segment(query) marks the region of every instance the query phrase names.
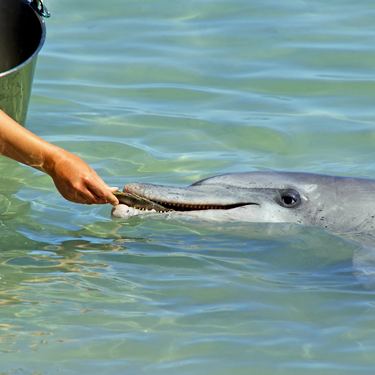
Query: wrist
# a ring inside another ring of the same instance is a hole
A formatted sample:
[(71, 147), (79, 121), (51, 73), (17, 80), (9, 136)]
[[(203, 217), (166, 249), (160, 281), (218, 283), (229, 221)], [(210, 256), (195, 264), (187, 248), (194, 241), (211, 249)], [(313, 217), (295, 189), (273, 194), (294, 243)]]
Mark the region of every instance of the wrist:
[(59, 164), (65, 159), (67, 158), (66, 153), (67, 155), (67, 152), (61, 148), (52, 144), (51, 143), (46, 151), (44, 156), (42, 165), (41, 170), (51, 176), (53, 176), (54, 175), (58, 165)]

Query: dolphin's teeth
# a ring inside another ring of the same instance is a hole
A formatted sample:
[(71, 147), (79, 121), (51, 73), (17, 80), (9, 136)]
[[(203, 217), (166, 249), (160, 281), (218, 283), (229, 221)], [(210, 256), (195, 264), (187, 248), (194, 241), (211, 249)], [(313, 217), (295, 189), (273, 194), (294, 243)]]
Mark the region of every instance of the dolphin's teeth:
[[(192, 204), (186, 203), (173, 201), (169, 202), (159, 201), (154, 201), (149, 199), (134, 195), (136, 198), (121, 194), (119, 197), (124, 200), (124, 203), (140, 211), (145, 212), (159, 212), (163, 213), (171, 211), (184, 211), (207, 210), (222, 210), (234, 208), (243, 206), (252, 203), (225, 204), (223, 205), (207, 204), (202, 203)], [(131, 197), (133, 199), (132, 203), (125, 200), (130, 200)]]

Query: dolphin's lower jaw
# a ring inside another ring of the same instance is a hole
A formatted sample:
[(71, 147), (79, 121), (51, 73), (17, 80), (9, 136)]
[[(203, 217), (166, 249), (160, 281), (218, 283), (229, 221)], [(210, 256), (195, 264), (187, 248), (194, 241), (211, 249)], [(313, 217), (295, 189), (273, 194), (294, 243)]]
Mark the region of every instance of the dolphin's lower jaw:
[[(202, 209), (182, 211), (176, 210), (160, 211), (143, 209), (139, 209), (125, 205), (120, 203), (112, 209), (112, 216), (116, 218), (120, 218), (125, 219), (135, 216), (152, 215), (162, 215), (169, 218), (194, 218), (194, 217), (205, 220), (216, 221), (237, 221), (239, 216), (235, 211), (240, 210), (246, 206), (229, 209)], [(240, 220), (243, 221), (255, 222), (257, 220)]]

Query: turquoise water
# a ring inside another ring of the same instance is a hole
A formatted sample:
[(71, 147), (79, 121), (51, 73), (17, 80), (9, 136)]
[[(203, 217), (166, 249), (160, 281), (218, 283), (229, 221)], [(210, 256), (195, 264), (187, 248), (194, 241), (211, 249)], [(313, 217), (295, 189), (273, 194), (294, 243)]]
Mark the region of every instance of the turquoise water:
[[(315, 229), (271, 226), (223, 225), (135, 217), (127, 222), (110, 220), (110, 207), (86, 207), (66, 202), (57, 193), (48, 176), (1, 158), (0, 211), (0, 374), (110, 374), (216, 374), (374, 374), (375, 362), (375, 293), (358, 282), (351, 262), (357, 245)], [(263, 169), (294, 170), (374, 178), (375, 119), (372, 100), (375, 96), (374, 2), (368, 1), (241, 0), (145, 1), (115, 0), (101, 1), (50, 0), (47, 4), (53, 16), (47, 22), (48, 38), (39, 58), (27, 127), (46, 139), (80, 155), (113, 187), (136, 181), (183, 185), (217, 173)]]

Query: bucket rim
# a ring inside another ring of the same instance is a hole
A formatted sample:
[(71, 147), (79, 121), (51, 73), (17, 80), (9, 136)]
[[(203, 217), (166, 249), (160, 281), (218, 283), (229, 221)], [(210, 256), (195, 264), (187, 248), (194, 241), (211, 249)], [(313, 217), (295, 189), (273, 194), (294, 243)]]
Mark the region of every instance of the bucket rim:
[(38, 46), (32, 54), (24, 61), (20, 64), (13, 67), (12, 68), (2, 72), (0, 72), (0, 78), (4, 77), (5, 76), (10, 75), (20, 70), (27, 65), (37, 56), (44, 44), (46, 37), (46, 28), (44, 20), (40, 17), (34, 9), (30, 6), (30, 9), (34, 14), (37, 18), (40, 24), (41, 28), (41, 35), (40, 40)]

